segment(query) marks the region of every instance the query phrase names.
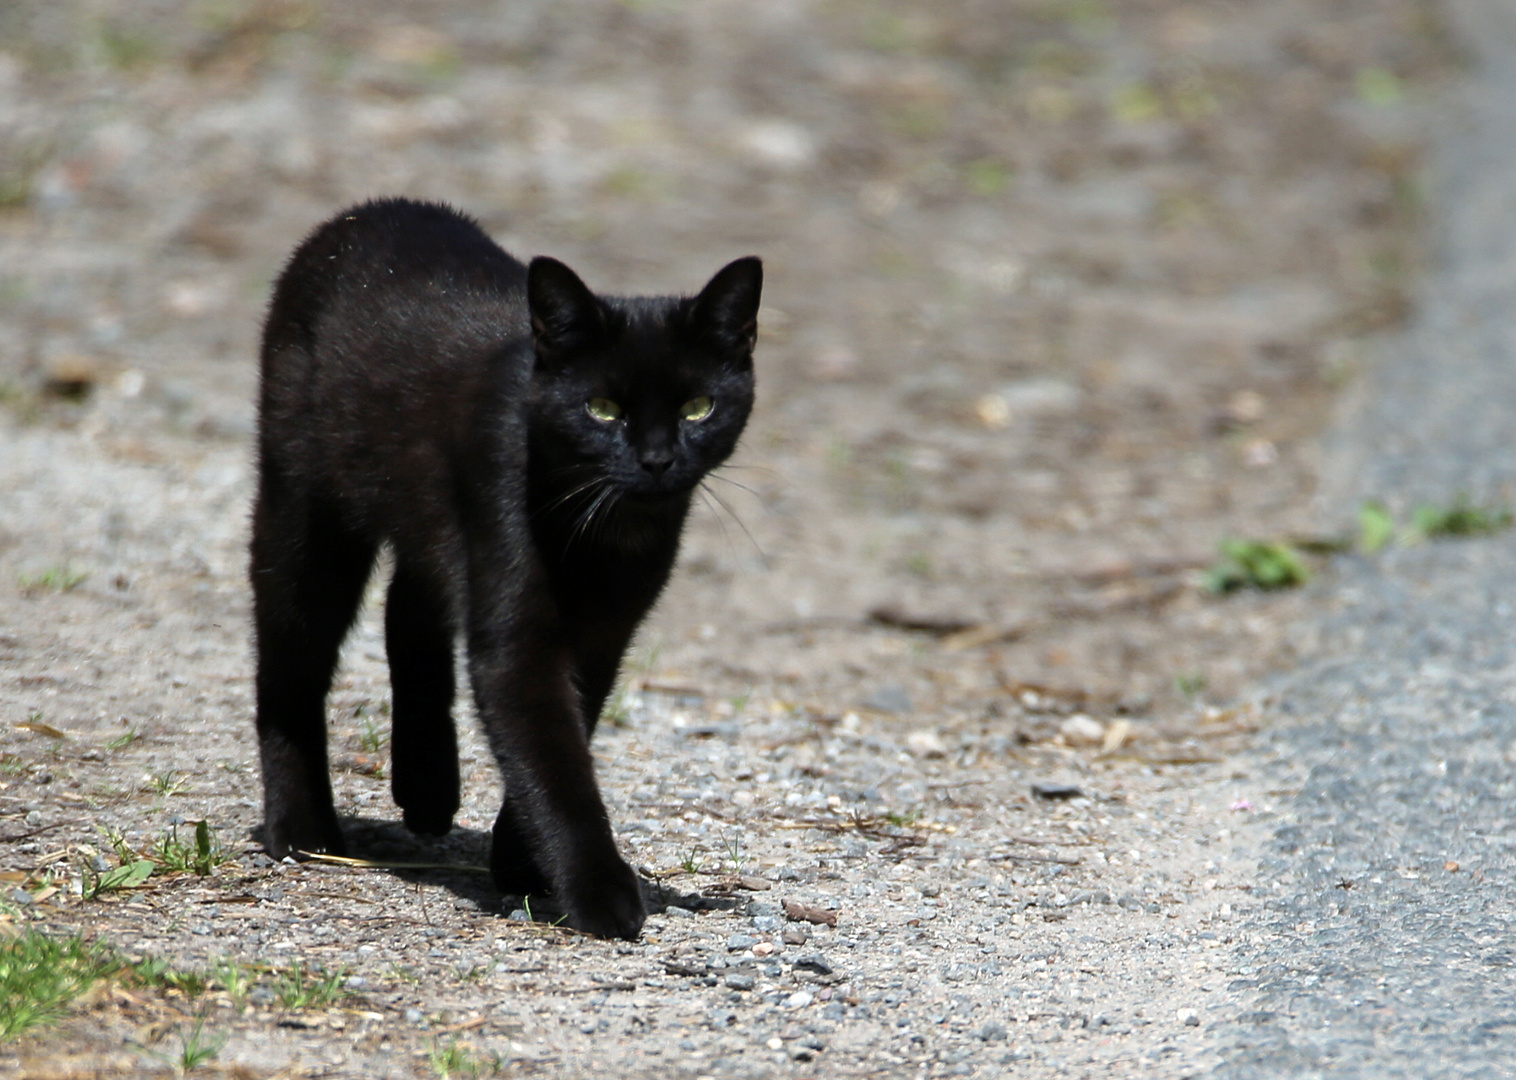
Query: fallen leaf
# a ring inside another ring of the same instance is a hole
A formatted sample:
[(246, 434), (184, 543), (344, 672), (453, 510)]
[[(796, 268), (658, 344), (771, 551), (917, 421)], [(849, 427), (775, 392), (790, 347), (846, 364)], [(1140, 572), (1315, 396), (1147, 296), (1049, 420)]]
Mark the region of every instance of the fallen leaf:
[(881, 605), (868, 612), (868, 619), (873, 623), (906, 630), (927, 632), (941, 636), (958, 634), (979, 626), (974, 620), (947, 614), (911, 612), (893, 605)]
[(793, 921), (802, 921), (817, 925), (836, 926), (838, 921), (838, 912), (810, 906), (791, 900), (784, 900), (783, 905), (786, 916)]
[(941, 649), (949, 652), (964, 651), (982, 646), (1015, 640), (1025, 635), (1031, 627), (1029, 623), (1008, 625), (981, 625), (947, 635), (941, 639)]
[(1132, 722), (1124, 717), (1113, 721), (1106, 731), (1102, 746), (1102, 753), (1111, 753), (1121, 748), (1130, 738), (1133, 728)]
[(19, 722), (15, 725), (17, 729), (24, 730), (56, 739), (62, 739), (66, 737), (66, 733), (59, 729), (41, 721), (30, 720)]

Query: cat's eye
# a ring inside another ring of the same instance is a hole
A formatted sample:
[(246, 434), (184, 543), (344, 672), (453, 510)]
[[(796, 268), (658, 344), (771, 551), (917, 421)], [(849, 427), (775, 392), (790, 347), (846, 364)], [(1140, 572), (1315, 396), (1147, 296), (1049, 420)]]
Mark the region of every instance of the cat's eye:
[(692, 422), (699, 422), (708, 418), (712, 413), (714, 406), (713, 400), (708, 396), (698, 396), (685, 403), (680, 410), (683, 419)]
[(586, 410), (594, 419), (604, 422), (613, 422), (621, 418), (622, 410), (616, 402), (605, 398), (591, 398), (586, 405)]

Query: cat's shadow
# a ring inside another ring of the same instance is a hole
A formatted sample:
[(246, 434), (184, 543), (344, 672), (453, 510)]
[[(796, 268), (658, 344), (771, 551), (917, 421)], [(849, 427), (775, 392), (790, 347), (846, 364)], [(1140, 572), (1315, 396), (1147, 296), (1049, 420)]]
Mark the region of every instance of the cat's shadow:
[[(369, 873), (386, 873), (409, 883), (439, 886), (481, 911), (507, 917), (525, 911), (535, 921), (552, 924), (564, 915), (551, 895), (526, 897), (501, 893), (494, 885), (488, 870), (491, 841), (490, 832), (459, 826), (441, 838), (417, 836), (396, 821), (339, 814), (339, 821), (348, 849), (348, 856), (382, 865), (365, 870)], [(644, 902), (649, 914), (665, 913), (672, 905), (691, 911), (730, 909), (738, 901), (683, 892), (667, 884), (638, 875)], [(263, 844), (263, 824), (251, 830), (250, 840)], [(402, 864), (423, 864), (419, 867), (407, 867)]]

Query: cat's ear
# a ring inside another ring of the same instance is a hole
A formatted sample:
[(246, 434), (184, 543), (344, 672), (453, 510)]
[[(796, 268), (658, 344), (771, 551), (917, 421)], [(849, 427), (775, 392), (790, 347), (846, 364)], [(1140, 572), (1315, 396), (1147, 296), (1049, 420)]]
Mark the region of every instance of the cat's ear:
[(545, 361), (554, 361), (577, 347), (582, 347), (602, 336), (606, 329), (604, 308), (584, 283), (568, 266), (553, 258), (538, 255), (528, 264), (527, 293), (533, 341), (538, 357)]
[(763, 279), (762, 263), (758, 257), (750, 256), (733, 261), (719, 271), (692, 302), (690, 310), (690, 326), (698, 338), (714, 342), (724, 351), (751, 351), (756, 340), (757, 318)]

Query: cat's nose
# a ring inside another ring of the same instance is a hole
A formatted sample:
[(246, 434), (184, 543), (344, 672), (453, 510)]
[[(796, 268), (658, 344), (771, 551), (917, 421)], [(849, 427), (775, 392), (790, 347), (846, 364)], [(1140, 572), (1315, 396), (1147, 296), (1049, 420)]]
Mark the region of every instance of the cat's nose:
[(661, 479), (673, 463), (674, 455), (669, 450), (661, 449), (644, 453), (640, 458), (640, 462), (644, 470), (654, 479)]

